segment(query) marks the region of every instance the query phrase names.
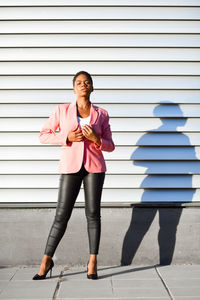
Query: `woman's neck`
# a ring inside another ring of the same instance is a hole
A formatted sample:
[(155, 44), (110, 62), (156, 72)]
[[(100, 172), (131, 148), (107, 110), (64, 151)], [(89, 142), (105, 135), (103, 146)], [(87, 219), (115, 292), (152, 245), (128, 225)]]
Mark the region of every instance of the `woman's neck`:
[(77, 98), (76, 103), (78, 107), (78, 108), (82, 109), (86, 109), (89, 108), (91, 103), (89, 99), (83, 98)]

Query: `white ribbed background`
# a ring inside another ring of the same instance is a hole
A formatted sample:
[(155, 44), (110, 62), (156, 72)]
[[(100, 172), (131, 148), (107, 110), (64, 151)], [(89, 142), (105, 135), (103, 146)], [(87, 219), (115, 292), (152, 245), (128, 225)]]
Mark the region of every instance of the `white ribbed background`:
[[(167, 202), (200, 201), (200, 36), (200, 1), (172, 0), (165, 1), (135, 0), (110, 0), (106, 1), (94, 0), (71, 1), (63, 0), (0, 0), (0, 158), (0, 184), (1, 202), (57, 202), (59, 178), (58, 165), (60, 154), (60, 146), (44, 145), (39, 142), (39, 131), (58, 103), (68, 103), (77, 99), (72, 89), (72, 80), (75, 73), (81, 70), (89, 72), (93, 76), (95, 90), (91, 95), (92, 102), (108, 110), (116, 149), (113, 153), (103, 152), (107, 163), (107, 173), (103, 193), (102, 202)], [(76, 202), (84, 202), (83, 189)]]

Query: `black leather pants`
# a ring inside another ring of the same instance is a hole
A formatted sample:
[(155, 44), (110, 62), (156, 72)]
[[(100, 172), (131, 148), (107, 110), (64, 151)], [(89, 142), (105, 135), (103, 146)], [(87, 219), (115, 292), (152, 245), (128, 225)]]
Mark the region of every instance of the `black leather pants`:
[(74, 206), (77, 197), (79, 193), (82, 181), (83, 179), (83, 183), (85, 198), (85, 213), (87, 220), (87, 229), (88, 233), (90, 254), (98, 254), (100, 240), (101, 230), (101, 217), (100, 210), (102, 189), (104, 184), (105, 172), (99, 173), (89, 173), (85, 168), (83, 164), (79, 172), (75, 173), (65, 174), (60, 174), (60, 179), (58, 197), (58, 201), (54, 221), (49, 233), (46, 245), (44, 254), (48, 255), (53, 257), (55, 251), (60, 241), (64, 234)]

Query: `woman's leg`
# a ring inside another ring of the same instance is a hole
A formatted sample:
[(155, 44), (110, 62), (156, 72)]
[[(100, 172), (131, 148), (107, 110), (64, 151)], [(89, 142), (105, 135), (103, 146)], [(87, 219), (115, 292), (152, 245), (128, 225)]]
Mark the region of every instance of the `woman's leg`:
[(54, 221), (52, 226), (47, 240), (45, 249), (44, 254), (52, 257), (60, 241), (64, 234), (67, 227), (67, 224), (70, 218), (75, 202), (80, 190), (82, 179), (82, 168), (79, 172), (70, 174), (61, 174), (60, 178), (60, 182), (58, 198), (58, 202), (55, 216)]
[(70, 217), (77, 197), (80, 190), (82, 179), (85, 173), (83, 165), (79, 172), (70, 174), (61, 174), (60, 179), (59, 192), (58, 197), (58, 201), (55, 218), (52, 226), (47, 240), (44, 254), (39, 270), (38, 275), (43, 275), (50, 266), (52, 258), (57, 246), (63, 235), (66, 229), (68, 221)]
[(85, 212), (87, 220), (87, 228), (88, 232), (89, 244), (90, 254), (98, 254), (99, 246), (100, 242), (101, 228), (101, 197), (104, 180), (105, 176), (105, 172), (101, 173), (89, 173), (85, 176), (83, 180), (85, 197)]

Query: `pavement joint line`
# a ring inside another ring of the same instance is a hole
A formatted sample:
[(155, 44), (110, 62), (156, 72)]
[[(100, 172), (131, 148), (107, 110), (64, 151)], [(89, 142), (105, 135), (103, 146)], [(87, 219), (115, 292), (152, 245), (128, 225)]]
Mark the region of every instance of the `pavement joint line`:
[(11, 278), (8, 280), (11, 281), (12, 279), (15, 275), (21, 268), (17, 268), (15, 271), (15, 272)]
[(155, 265), (155, 269), (164, 286), (171, 300), (175, 300), (175, 299), (170, 290), (168, 286), (167, 285), (167, 284), (161, 274), (156, 266)]
[(60, 287), (62, 281), (62, 277), (65, 270), (66, 270), (65, 265), (61, 270), (58, 280), (55, 290), (53, 296), (52, 300), (56, 300), (57, 298), (57, 297)]
[(114, 290), (113, 286), (112, 275), (111, 277), (111, 281), (110, 279), (111, 283), (112, 295), (114, 298)]

